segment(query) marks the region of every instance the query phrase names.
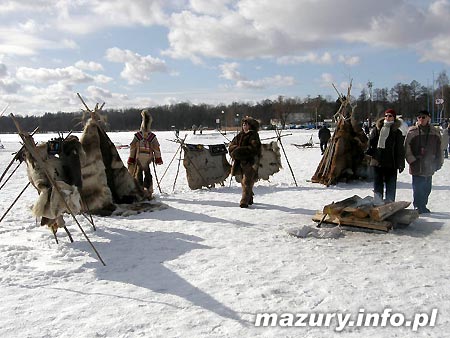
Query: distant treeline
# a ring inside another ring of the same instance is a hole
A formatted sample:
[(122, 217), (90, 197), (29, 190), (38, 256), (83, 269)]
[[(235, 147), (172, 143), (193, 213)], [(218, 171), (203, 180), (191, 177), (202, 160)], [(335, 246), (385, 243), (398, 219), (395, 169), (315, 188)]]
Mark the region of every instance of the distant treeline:
[[(148, 108), (153, 116), (152, 128), (156, 130), (183, 129), (190, 129), (193, 125), (211, 128), (215, 128), (219, 125), (229, 127), (236, 126), (241, 117), (249, 115), (259, 119), (263, 125), (268, 125), (272, 119), (276, 119), (282, 124), (289, 122), (296, 122), (295, 117), (300, 113), (302, 117), (302, 122), (314, 122), (332, 118), (339, 106), (336, 99), (331, 97), (324, 97), (320, 96), (313, 98), (288, 98), (281, 96), (276, 100), (267, 99), (255, 104), (237, 102), (227, 105), (216, 105), (181, 103)], [(439, 86), (434, 92), (429, 88), (421, 85), (416, 81), (406, 84), (399, 83), (390, 89), (375, 89), (371, 92), (364, 87), (358, 98), (354, 98), (353, 102), (357, 104), (355, 111), (356, 117), (361, 121), (368, 119), (375, 120), (386, 108), (393, 108), (405, 119), (412, 119), (417, 111), (427, 109), (435, 113), (435, 121), (441, 111), (441, 118), (448, 118), (450, 98), (450, 90), (448, 78), (444, 71), (438, 76)], [(17, 116), (19, 122), (23, 129), (29, 131), (39, 127), (40, 132), (59, 131), (82, 131), (81, 112), (73, 113), (59, 112), (57, 113), (46, 113), (41, 116)], [(107, 129), (113, 131), (138, 130), (141, 122), (141, 109), (130, 108), (128, 109), (104, 109), (103, 114), (107, 123)], [(0, 120), (0, 133), (13, 133), (17, 131), (11, 120), (8, 116), (2, 116)], [(433, 104), (435, 98), (442, 98), (445, 102), (438, 106)]]

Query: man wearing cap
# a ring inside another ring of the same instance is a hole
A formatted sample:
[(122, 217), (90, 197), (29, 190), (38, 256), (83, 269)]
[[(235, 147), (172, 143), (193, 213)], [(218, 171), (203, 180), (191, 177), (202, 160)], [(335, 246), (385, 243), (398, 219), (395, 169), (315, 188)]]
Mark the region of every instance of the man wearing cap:
[(427, 213), (431, 213), (427, 206), (428, 200), (432, 187), (432, 175), (441, 168), (443, 161), (443, 153), (441, 147), (441, 137), (438, 129), (430, 125), (431, 117), (429, 111), (423, 110), (417, 114), (417, 121), (415, 126), (410, 127), (407, 134), (405, 142), (406, 160), (409, 165), (409, 171), (412, 176), (413, 198), (413, 204), (420, 214)]
[(395, 201), (397, 177), (397, 169), (400, 173), (404, 170), (405, 164), (405, 158), (404, 137), (401, 128), (402, 122), (396, 118), (396, 111), (393, 109), (387, 109), (384, 113), (384, 117), (377, 120), (375, 128), (372, 128), (369, 137), (369, 147), (367, 154), (371, 156), (370, 164), (374, 170), (374, 200), (376, 204), (381, 204), (383, 200), (384, 186), (386, 190), (385, 197), (386, 201), (391, 202)]

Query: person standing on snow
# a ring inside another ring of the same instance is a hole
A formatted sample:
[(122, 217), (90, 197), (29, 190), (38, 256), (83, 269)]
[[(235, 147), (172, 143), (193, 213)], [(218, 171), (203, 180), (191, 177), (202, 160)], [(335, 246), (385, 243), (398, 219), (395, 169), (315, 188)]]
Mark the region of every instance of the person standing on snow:
[(322, 156), (323, 155), (327, 147), (328, 142), (331, 137), (331, 133), (330, 131), (325, 124), (319, 129), (318, 134), (318, 135), (320, 142), (320, 147)]
[(377, 205), (383, 201), (384, 187), (386, 191), (385, 196), (386, 201), (391, 202), (395, 201), (397, 178), (397, 169), (400, 173), (404, 170), (405, 164), (405, 153), (404, 142), (405, 138), (401, 130), (402, 122), (396, 118), (396, 113), (394, 109), (389, 109), (384, 112), (384, 117), (379, 119), (376, 123), (375, 128), (372, 129), (369, 136), (369, 147), (367, 154), (371, 156), (370, 164), (374, 170), (374, 200)]
[(441, 136), (438, 129), (430, 125), (431, 117), (429, 111), (423, 110), (417, 114), (417, 121), (415, 126), (411, 126), (406, 137), (405, 143), (406, 153), (406, 160), (409, 165), (409, 171), (412, 176), (413, 200), (414, 208), (418, 210), (419, 214), (430, 213), (430, 211), (427, 207), (428, 199), (432, 189), (432, 177), (434, 173), (442, 167), (443, 161), (443, 152), (441, 146)]
[(231, 172), (232, 176), (241, 176), (242, 194), (240, 205), (241, 208), (248, 208), (248, 206), (253, 204), (253, 186), (257, 179), (258, 173), (259, 161), (261, 154), (261, 144), (258, 132), (259, 128), (259, 122), (251, 117), (247, 116), (242, 119), (242, 129), (240, 133), (234, 137), (229, 146), (229, 152), (232, 159), (234, 160)]
[(130, 145), (130, 154), (127, 162), (128, 166), (128, 170), (131, 174), (146, 191), (149, 199), (152, 197), (153, 191), (153, 181), (150, 169), (150, 165), (153, 160), (158, 165), (163, 164), (159, 143), (155, 134), (151, 130), (152, 117), (146, 109), (141, 112), (142, 120), (140, 131), (134, 134), (134, 137)]

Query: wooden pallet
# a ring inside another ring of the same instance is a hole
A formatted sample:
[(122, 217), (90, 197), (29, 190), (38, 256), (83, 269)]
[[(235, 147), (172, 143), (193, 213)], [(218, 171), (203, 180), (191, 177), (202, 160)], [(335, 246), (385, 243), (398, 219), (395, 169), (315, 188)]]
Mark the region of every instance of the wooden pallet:
[(318, 211), (313, 217), (312, 220), (316, 222), (330, 223), (333, 224), (362, 228), (376, 230), (387, 232), (391, 230), (393, 226), (393, 223), (389, 221), (375, 221), (369, 218), (360, 218), (351, 216), (345, 217), (337, 215), (326, 215), (325, 218), (322, 212)]

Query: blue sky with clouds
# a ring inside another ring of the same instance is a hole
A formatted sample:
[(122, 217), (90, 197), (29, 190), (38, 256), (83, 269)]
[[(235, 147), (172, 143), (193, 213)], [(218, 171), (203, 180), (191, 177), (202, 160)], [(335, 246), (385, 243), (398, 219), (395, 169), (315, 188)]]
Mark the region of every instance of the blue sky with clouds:
[(105, 102), (105, 108), (141, 107), (182, 102), (217, 104), (237, 101), (256, 102), (281, 96), (304, 98), (308, 95), (336, 96), (332, 83), (346, 92), (349, 80), (353, 78), (353, 95), (358, 96), (369, 80), (376, 88), (393, 87), (397, 82), (408, 83), (415, 79), (423, 85), (432, 85), (433, 76), (444, 70), (450, 72), (450, 0), (423, 1), (417, 0), (175, 0), (1, 0), (0, 12), (0, 109), (9, 104), (8, 111), (17, 114), (38, 114), (44, 112), (79, 111), (82, 106), (76, 95), (78, 91), (91, 106)]

